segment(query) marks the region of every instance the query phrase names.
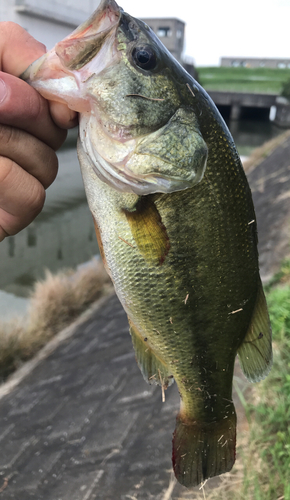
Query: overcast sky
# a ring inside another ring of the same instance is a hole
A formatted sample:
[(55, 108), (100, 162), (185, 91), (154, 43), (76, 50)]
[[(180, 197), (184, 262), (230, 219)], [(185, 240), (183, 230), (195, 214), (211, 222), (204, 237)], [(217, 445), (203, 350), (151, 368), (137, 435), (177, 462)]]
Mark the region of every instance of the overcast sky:
[(186, 22), (186, 55), (193, 57), (197, 66), (208, 65), (218, 65), (220, 57), (225, 56), (290, 58), (290, 0), (244, 0), (237, 2), (233, 0), (146, 0), (119, 0), (119, 4), (130, 14), (136, 17), (177, 17)]

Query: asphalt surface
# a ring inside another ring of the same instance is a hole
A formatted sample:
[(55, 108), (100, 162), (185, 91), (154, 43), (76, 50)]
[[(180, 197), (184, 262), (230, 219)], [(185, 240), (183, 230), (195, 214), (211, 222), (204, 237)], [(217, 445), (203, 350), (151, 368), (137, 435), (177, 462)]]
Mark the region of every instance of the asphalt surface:
[[(166, 391), (166, 402), (162, 403), (161, 388), (145, 384), (137, 366), (128, 330), (127, 318), (114, 294), (96, 306), (92, 312), (70, 329), (69, 335), (60, 335), (53, 341), (53, 345), (28, 366), (25, 376), (20, 372), (12, 377), (12, 382), (0, 390), (0, 499), (36, 500), (177, 500), (192, 498), (203, 498), (196, 488), (189, 496), (184, 487), (172, 482), (171, 459), (171, 440), (179, 405), (179, 396), (175, 385)], [(267, 158), (249, 174), (258, 220), (262, 276), (269, 278), (289, 250), (290, 144), (289, 139), (282, 147)], [(234, 395), (240, 427), (246, 424), (238, 398)], [(243, 390), (247, 387), (241, 382)]]
[(175, 387), (166, 392), (166, 402), (162, 404), (160, 388), (148, 385), (144, 382), (136, 363), (128, 329), (127, 318), (117, 299), (114, 295), (94, 311), (86, 321), (78, 326), (71, 337), (61, 342), (55, 350), (41, 362), (8, 394), (2, 398), (0, 408), (1, 431), (0, 436), (0, 479), (1, 499), (75, 500), (162, 499), (170, 483), (171, 469), (171, 438), (175, 423), (179, 397)]

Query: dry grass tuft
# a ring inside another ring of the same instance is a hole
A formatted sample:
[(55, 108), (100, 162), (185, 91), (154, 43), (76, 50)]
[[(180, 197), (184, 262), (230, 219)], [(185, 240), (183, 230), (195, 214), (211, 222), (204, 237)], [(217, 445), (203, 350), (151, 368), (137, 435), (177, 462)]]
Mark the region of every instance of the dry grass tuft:
[(244, 169), (247, 174), (263, 161), (267, 157), (279, 146), (285, 142), (290, 136), (290, 130), (287, 131), (270, 140), (266, 142), (260, 147), (255, 149), (248, 159), (243, 162)]
[(57, 333), (71, 322), (92, 303), (112, 289), (112, 284), (101, 262), (94, 258), (92, 262), (75, 272), (74, 270), (62, 271), (54, 275), (47, 271), (44, 280), (37, 282), (32, 293), (27, 317), (23, 320), (18, 319), (0, 324), (0, 378), (4, 379), (25, 361), (29, 359)]

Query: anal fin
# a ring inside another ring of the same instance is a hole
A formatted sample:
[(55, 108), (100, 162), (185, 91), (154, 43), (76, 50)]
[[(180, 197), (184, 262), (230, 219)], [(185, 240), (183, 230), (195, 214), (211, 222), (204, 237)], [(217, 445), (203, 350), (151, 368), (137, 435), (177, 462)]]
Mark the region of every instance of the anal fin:
[(238, 354), (241, 366), (244, 373), (248, 380), (252, 382), (258, 382), (267, 376), (272, 366), (272, 334), (265, 296), (263, 291), (262, 284), (260, 284), (255, 307), (249, 328), (245, 338), (238, 350)]
[(130, 331), (132, 339), (133, 345), (138, 365), (145, 380), (147, 382), (151, 384), (156, 384), (160, 385), (164, 389), (171, 385), (174, 381), (173, 377), (165, 363), (154, 353), (152, 349), (147, 342), (148, 342), (145, 336), (145, 340), (129, 319)]

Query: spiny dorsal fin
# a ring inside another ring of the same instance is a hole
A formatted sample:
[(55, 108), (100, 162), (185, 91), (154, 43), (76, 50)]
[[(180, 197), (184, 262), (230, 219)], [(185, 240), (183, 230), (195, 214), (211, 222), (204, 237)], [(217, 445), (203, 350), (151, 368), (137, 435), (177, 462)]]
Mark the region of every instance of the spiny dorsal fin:
[(151, 384), (156, 384), (160, 385), (163, 389), (167, 389), (174, 381), (173, 377), (166, 365), (158, 358), (150, 347), (147, 340), (142, 337), (130, 320), (129, 321), (130, 327), (130, 331), (137, 361), (138, 365), (145, 380), (147, 382)]
[(265, 296), (263, 291), (262, 284), (260, 284), (255, 307), (250, 325), (244, 341), (238, 350), (239, 359), (243, 371), (248, 380), (252, 382), (258, 382), (267, 376), (272, 366), (272, 334)]

